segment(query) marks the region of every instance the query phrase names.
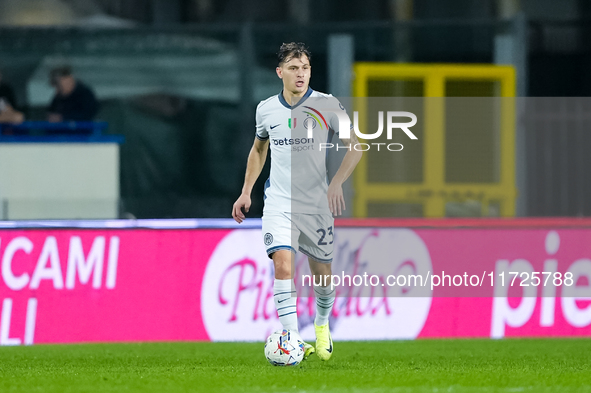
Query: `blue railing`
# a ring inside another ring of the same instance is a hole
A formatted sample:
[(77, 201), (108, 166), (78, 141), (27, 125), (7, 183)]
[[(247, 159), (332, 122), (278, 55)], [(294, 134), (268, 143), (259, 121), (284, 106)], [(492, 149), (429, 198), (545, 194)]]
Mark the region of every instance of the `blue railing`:
[(107, 135), (103, 132), (109, 127), (107, 122), (76, 121), (58, 122), (58, 123), (43, 121), (26, 121), (19, 124), (0, 123), (0, 142), (5, 143), (21, 143), (25, 142), (58, 143), (76, 142), (81, 143), (85, 142), (106, 143), (124, 143), (124, 137), (120, 135)]
[(14, 131), (21, 135), (26, 132), (34, 130), (51, 131), (68, 131), (74, 133), (76, 132), (98, 136), (102, 135), (104, 130), (108, 129), (108, 123), (106, 122), (78, 121), (56, 122), (38, 121), (26, 121), (19, 124), (14, 124), (0, 123), (0, 135), (3, 135), (7, 132)]

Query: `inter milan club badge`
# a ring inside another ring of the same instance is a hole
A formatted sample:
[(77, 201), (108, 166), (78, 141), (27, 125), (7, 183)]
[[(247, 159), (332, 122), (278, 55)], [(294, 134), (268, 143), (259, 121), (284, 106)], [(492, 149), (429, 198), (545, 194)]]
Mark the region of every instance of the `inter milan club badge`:
[(273, 241), (273, 237), (271, 233), (266, 233), (264, 237), (264, 242), (266, 246), (270, 245)]
[(316, 127), (316, 123), (317, 124), (315, 119), (311, 117), (307, 117), (304, 121), (303, 124), (305, 129), (310, 129), (310, 128), (314, 129)]

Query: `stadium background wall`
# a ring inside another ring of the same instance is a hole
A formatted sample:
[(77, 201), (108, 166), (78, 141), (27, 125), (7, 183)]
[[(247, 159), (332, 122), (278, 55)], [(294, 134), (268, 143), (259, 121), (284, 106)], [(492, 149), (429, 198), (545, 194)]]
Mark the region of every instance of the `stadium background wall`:
[[(62, 229), (56, 221), (29, 225), (5, 223), (0, 233), (0, 259), (2, 265), (0, 339), (2, 345), (97, 342), (210, 340), (215, 341), (262, 341), (267, 334), (279, 327), (272, 299), (272, 267), (263, 247), (259, 220), (250, 220), (247, 229), (239, 229), (226, 220), (158, 221), (126, 223), (122, 221), (105, 221), (66, 223)], [(331, 319), (334, 340), (403, 339), (442, 337), (480, 337), (591, 336), (591, 301), (580, 293), (591, 284), (591, 221), (577, 219), (458, 220), (369, 220), (337, 222), (334, 271), (350, 272), (342, 263), (353, 255), (364, 261), (366, 267), (356, 273), (380, 274), (400, 272), (403, 265), (418, 273), (485, 275), (484, 286), (424, 289), (419, 293), (415, 287), (390, 288), (388, 294), (373, 292), (373, 297), (339, 297)], [(490, 272), (499, 273), (504, 266), (512, 270), (575, 272), (575, 285), (569, 288), (515, 287), (507, 289), (492, 287), (488, 281)], [(299, 322), (303, 338), (311, 339), (314, 302), (303, 295), (298, 301)], [(295, 274), (303, 274), (304, 259), (299, 254)], [(387, 259), (379, 250), (390, 252)]]

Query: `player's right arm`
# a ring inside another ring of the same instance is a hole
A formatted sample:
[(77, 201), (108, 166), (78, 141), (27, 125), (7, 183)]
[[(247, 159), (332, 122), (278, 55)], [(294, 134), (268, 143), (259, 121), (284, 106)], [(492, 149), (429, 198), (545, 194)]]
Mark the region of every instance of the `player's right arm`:
[(269, 139), (263, 140), (256, 138), (248, 156), (247, 166), (244, 183), (240, 197), (236, 201), (233, 206), (232, 216), (239, 224), (246, 218), (241, 208), (244, 208), (244, 212), (248, 212), (251, 205), (251, 200), (250, 196), (254, 185), (260, 174), (264, 166), (266, 160), (269, 143)]

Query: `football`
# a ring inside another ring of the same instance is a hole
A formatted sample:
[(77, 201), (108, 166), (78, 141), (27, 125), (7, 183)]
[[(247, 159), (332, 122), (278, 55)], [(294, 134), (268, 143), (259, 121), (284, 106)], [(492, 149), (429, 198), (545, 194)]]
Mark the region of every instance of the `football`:
[(266, 340), (264, 348), (265, 357), (272, 365), (279, 366), (294, 366), (299, 364), (303, 360), (304, 354), (304, 342), (296, 331), (284, 330), (273, 332)]

